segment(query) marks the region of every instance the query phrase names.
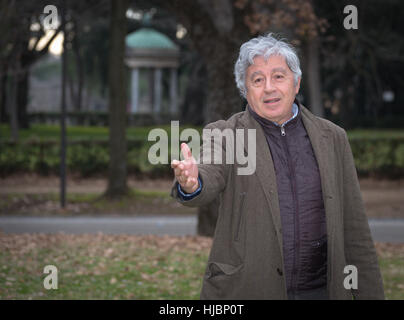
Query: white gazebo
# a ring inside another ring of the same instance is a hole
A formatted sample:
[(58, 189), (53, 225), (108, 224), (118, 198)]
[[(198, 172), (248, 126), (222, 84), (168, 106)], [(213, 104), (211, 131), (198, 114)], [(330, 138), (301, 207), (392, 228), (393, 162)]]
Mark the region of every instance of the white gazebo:
[[(179, 63), (179, 49), (177, 45), (165, 35), (151, 28), (142, 28), (126, 36), (126, 50), (125, 63), (131, 70), (131, 81), (130, 90), (131, 94), (130, 107), (131, 114), (146, 114), (153, 115), (153, 118), (159, 118), (162, 113), (170, 116), (174, 116), (178, 114), (177, 81), (177, 70)], [(168, 96), (165, 100), (169, 102), (163, 111), (162, 105), (164, 94), (162, 84), (163, 70), (169, 71), (169, 88)], [(141, 82), (143, 86), (140, 88)]]

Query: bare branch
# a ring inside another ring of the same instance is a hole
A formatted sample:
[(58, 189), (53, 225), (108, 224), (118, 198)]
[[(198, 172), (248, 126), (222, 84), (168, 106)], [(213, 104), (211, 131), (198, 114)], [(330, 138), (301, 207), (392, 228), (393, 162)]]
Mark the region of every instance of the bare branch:
[(50, 45), (57, 36), (58, 36), (59, 32), (61, 32), (62, 28), (62, 24), (61, 26), (60, 24), (58, 28), (52, 36), (48, 41), (44, 47), (38, 52), (38, 55), (42, 55), (47, 53)]

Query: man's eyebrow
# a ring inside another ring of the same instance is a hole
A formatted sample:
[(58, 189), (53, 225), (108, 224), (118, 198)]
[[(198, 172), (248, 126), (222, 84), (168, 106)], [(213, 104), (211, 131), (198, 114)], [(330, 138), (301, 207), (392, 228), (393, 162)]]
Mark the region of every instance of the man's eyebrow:
[(264, 75), (262, 71), (256, 71), (251, 74), (250, 79), (251, 79), (258, 75)]

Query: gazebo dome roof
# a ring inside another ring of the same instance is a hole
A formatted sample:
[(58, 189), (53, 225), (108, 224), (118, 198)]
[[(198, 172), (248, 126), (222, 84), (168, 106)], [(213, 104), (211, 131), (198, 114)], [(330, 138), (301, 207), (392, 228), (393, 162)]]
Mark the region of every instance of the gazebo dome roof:
[(177, 45), (170, 39), (165, 35), (151, 28), (141, 28), (136, 31), (131, 33), (126, 36), (126, 46), (133, 49), (144, 48), (144, 49), (148, 48), (159, 49), (169, 49), (178, 50)]

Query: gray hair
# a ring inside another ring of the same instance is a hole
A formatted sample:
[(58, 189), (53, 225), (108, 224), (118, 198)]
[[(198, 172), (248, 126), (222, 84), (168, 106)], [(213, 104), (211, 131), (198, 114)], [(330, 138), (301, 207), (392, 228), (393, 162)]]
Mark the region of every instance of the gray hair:
[(294, 48), (282, 39), (278, 40), (270, 33), (266, 35), (254, 38), (243, 44), (240, 48), (240, 53), (235, 65), (234, 72), (236, 83), (241, 95), (245, 98), (247, 92), (245, 82), (246, 71), (248, 67), (254, 63), (253, 60), (256, 56), (262, 56), (266, 59), (273, 55), (279, 55), (284, 57), (288, 66), (294, 75), (294, 84), (297, 85), (298, 81), (302, 74), (300, 67), (300, 61)]

